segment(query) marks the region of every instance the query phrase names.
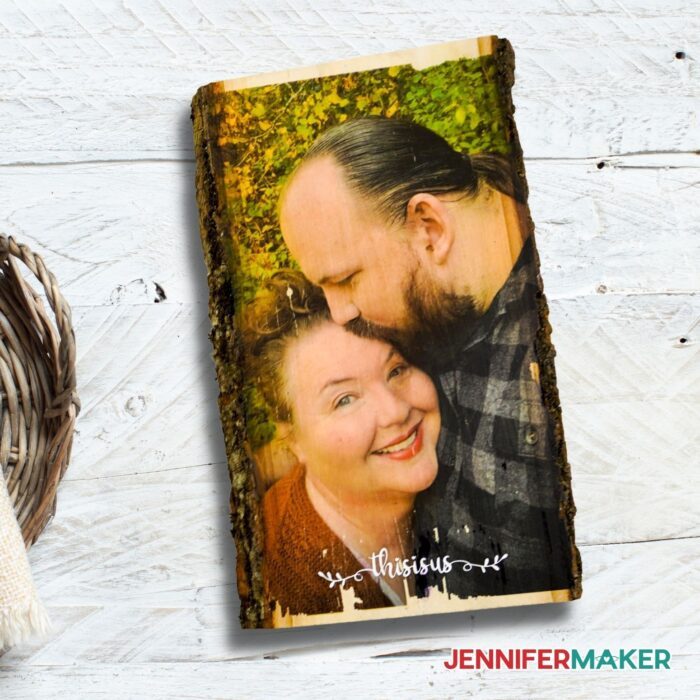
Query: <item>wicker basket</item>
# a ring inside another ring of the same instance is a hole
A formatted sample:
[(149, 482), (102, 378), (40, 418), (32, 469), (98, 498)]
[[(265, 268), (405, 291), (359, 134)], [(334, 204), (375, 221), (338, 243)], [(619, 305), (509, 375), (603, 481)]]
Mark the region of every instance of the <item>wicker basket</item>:
[[(0, 414), (0, 458), (8, 489), (27, 548), (36, 541), (55, 511), (57, 487), (69, 461), (75, 421), (80, 408), (75, 379), (75, 342), (70, 309), (60, 293), (55, 277), (47, 270), (41, 257), (32, 253), (26, 246), (17, 244), (13, 239), (0, 235), (0, 386), (2, 390), (2, 402)], [(51, 321), (40, 296), (25, 280), (16, 259), (22, 261), (41, 283), (55, 317), (55, 324)]]

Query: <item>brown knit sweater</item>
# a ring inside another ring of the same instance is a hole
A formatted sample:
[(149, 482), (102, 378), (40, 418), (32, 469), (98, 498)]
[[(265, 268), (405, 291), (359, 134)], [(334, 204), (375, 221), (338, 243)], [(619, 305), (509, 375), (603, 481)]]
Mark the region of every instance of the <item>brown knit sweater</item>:
[[(284, 613), (299, 614), (318, 614), (342, 611), (340, 585), (330, 588), (329, 583), (318, 575), (319, 571), (348, 576), (363, 568), (350, 551), (315, 511), (308, 497), (304, 481), (304, 467), (299, 465), (273, 485), (266, 493), (263, 500), (263, 508), (265, 531), (265, 570), (269, 599), (278, 603)], [(361, 581), (348, 581), (344, 586), (353, 588), (355, 597), (362, 600), (354, 607), (364, 609), (392, 606), (370, 574), (366, 573)]]

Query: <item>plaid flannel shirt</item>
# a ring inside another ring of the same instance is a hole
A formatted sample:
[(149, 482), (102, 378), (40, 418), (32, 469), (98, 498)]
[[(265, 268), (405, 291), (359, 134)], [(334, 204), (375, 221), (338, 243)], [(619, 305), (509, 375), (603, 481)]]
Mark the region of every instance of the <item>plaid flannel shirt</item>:
[[(563, 521), (559, 516), (560, 489), (552, 420), (543, 403), (534, 343), (539, 323), (537, 304), (538, 290), (533, 238), (529, 238), (510, 275), (484, 316), (462, 337), (455, 335), (448, 347), (441, 347), (431, 371), (441, 399), (442, 428), (438, 445), (439, 473), (435, 483), (417, 499), (415, 517), (419, 554), (432, 557), (449, 555), (452, 560), (467, 560), (475, 564), (508, 553), (498, 572), (492, 570), (464, 572), (459, 565), (445, 578), (448, 592), (460, 596), (499, 594), (568, 588), (571, 584), (569, 539)], [(444, 577), (430, 573), (421, 584), (442, 587)]]

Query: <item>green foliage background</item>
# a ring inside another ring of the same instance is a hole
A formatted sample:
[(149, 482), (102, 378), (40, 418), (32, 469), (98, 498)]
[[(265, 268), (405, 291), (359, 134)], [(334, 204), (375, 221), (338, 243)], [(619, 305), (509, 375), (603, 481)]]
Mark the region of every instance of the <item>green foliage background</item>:
[[(422, 70), (405, 65), (235, 91), (224, 91), (220, 87), (212, 96), (210, 113), (220, 155), (225, 194), (225, 217), (229, 223), (231, 272), (237, 309), (254, 297), (261, 283), (281, 267), (298, 267), (282, 241), (277, 219), (277, 205), (281, 186), (315, 139), (325, 130), (348, 119), (370, 115), (403, 118), (422, 124), (444, 137), (456, 150), (467, 153), (508, 153), (510, 149), (495, 62), (492, 56), (450, 61)], [(274, 427), (268, 420), (266, 407), (254, 388), (250, 387), (245, 398), (249, 440), (254, 451), (274, 436)]]

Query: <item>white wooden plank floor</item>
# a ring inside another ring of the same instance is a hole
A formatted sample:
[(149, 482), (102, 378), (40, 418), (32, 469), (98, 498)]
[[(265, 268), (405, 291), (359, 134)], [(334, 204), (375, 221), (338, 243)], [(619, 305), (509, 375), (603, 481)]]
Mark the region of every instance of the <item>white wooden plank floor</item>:
[[(0, 6), (0, 229), (42, 253), (74, 308), (82, 407), (71, 466), (61, 486), (57, 516), (29, 554), (36, 581), (54, 621), (54, 633), (0, 656), (0, 698), (213, 698), (293, 696), (443, 697), (663, 697), (700, 695), (700, 463), (700, 206), (700, 6), (680, 0), (433, 1), (342, 3), (323, 0), (133, 2), (8, 0)], [(518, 59), (514, 95), (552, 324), (584, 570), (584, 597), (575, 603), (287, 631), (240, 631), (227, 507), (229, 489), (208, 337), (207, 290), (197, 230), (189, 101), (198, 86), (213, 80), (491, 33), (511, 38)], [(671, 672), (447, 672), (441, 663), (454, 646), (603, 648), (662, 647), (673, 653)]]

